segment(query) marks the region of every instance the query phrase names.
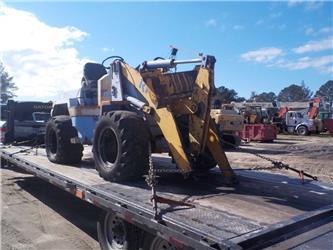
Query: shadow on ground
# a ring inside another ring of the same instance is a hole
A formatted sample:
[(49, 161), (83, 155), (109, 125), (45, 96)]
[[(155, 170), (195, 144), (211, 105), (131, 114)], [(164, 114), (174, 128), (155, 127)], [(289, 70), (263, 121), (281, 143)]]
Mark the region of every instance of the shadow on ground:
[[(17, 185), (24, 190), (53, 210), (80, 229), (89, 235), (94, 239), (98, 241), (97, 236), (96, 227), (96, 223), (98, 218), (101, 213), (101, 210), (87, 202), (81, 200), (69, 193), (60, 189), (55, 186), (44, 181), (36, 177), (32, 176), (24, 176), (20, 177), (13, 177), (9, 180), (14, 180)], [(9, 169), (16, 172), (25, 173), (18, 168), (12, 165)]]

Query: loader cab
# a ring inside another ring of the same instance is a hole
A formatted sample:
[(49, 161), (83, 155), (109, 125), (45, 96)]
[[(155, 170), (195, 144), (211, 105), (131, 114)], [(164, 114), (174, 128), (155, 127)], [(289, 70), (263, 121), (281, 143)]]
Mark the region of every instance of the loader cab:
[(78, 96), (75, 98), (70, 98), (68, 112), (70, 116), (72, 121), (72, 125), (77, 129), (79, 138), (82, 143), (91, 144), (93, 137), (93, 130), (100, 115), (100, 110), (98, 106), (98, 80), (108, 73), (102, 64), (94, 63), (89, 62), (84, 65), (83, 72), (83, 76), (81, 82), (81, 87)]
[(103, 66), (103, 65), (96, 63), (86, 63), (84, 66), (83, 72), (84, 74), (82, 78), (81, 85), (80, 93), (77, 99), (79, 104), (82, 106), (95, 105), (97, 105), (97, 83), (100, 78), (107, 74), (106, 70)]

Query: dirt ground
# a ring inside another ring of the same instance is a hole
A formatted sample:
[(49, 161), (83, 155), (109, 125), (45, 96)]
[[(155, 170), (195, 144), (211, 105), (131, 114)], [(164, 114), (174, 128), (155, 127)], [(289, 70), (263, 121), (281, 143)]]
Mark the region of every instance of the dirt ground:
[[(227, 156), (233, 168), (264, 168), (272, 166), (271, 163), (253, 155), (253, 152), (272, 159), (276, 161), (280, 161), (287, 164), (291, 167), (307, 172), (318, 177), (319, 181), (329, 182), (333, 183), (333, 137), (331, 137), (327, 134), (306, 136), (288, 135), (279, 134), (277, 139), (272, 143), (251, 142), (247, 144), (244, 144), (238, 149), (228, 151)], [(297, 177), (298, 175), (291, 171), (281, 170), (268, 170), (270, 171)]]
[[(19, 169), (2, 167), (1, 172), (2, 187), (1, 194), (1, 249), (5, 250), (14, 249), (84, 249), (99, 249), (96, 232), (96, 220), (100, 210), (51, 185), (28, 174), (22, 173)], [(273, 143), (257, 143), (253, 142), (246, 144), (235, 150), (228, 151), (227, 155), (233, 168), (240, 168), (271, 167), (270, 163), (249, 153), (258, 153), (262, 155), (288, 164), (292, 167), (303, 170), (318, 176), (319, 180), (327, 182), (333, 182), (333, 138), (328, 136), (312, 136), (304, 137), (288, 135), (279, 135), (277, 140)], [(282, 170), (273, 171), (297, 177), (295, 173)]]
[(91, 205), (76, 198), (64, 191), (28, 174), (23, 173), (18, 169), (11, 167), (10, 169), (4, 168), (1, 169), (1, 242), (1, 249), (4, 250), (38, 249), (63, 250), (81, 249), (85, 250), (100, 249), (97, 239), (96, 230), (96, 221), (99, 210)]

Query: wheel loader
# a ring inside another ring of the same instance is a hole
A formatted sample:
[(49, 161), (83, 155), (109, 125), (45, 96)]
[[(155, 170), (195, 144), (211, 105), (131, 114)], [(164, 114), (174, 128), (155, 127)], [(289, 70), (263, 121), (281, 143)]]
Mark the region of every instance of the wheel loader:
[[(81, 88), (77, 97), (69, 99), (69, 104), (54, 104), (51, 120), (47, 123), (45, 142), (47, 156), (50, 161), (61, 164), (74, 164), (81, 161), (84, 144), (92, 144), (95, 166), (101, 177), (107, 180), (117, 182), (127, 181), (142, 177), (148, 170), (150, 153), (169, 153), (183, 175), (187, 177), (192, 174), (204, 173), (218, 165), (227, 181), (234, 181), (235, 177), (224, 152), (220, 144), (214, 121), (210, 116), (211, 94), (214, 87), (214, 66), (216, 61), (213, 55), (200, 55), (197, 59), (181, 60), (176, 59), (177, 49), (173, 48), (169, 59), (160, 58), (150, 61), (145, 61), (135, 68), (126, 63), (123, 58), (116, 56), (106, 58), (101, 64), (93, 63), (87, 63), (84, 67)], [(177, 71), (177, 65), (192, 64), (194, 69), (186, 71)]]

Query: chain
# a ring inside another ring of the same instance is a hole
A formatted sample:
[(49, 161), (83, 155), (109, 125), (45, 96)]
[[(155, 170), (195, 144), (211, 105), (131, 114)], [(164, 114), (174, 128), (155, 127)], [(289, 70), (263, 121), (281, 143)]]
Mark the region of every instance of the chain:
[(174, 200), (169, 198), (158, 196), (156, 190), (156, 186), (158, 182), (157, 180), (157, 176), (156, 175), (157, 171), (154, 167), (153, 163), (152, 158), (151, 144), (149, 143), (148, 147), (149, 151), (149, 168), (148, 175), (146, 175), (145, 181), (151, 189), (151, 199), (150, 199), (153, 204), (154, 215), (154, 219), (159, 222), (162, 222), (162, 216), (159, 212), (158, 205), (156, 204), (160, 203), (167, 204), (171, 206), (184, 206), (192, 208), (195, 207), (194, 205), (181, 200)]
[(151, 145), (150, 142), (148, 146), (149, 160), (149, 166), (148, 175), (147, 175), (145, 180), (149, 187), (154, 187), (156, 184), (155, 172), (152, 159)]
[[(262, 155), (257, 153), (246, 152), (246, 153), (251, 154), (257, 157), (272, 163), (274, 165), (270, 167), (257, 167), (246, 169), (243, 170), (263, 170), (282, 169), (290, 170), (297, 173), (298, 173), (302, 181), (303, 184), (304, 182), (304, 176), (305, 176), (317, 181), (318, 180), (317, 176), (314, 176), (303, 171), (304, 170), (299, 170), (295, 168), (291, 167), (287, 164), (284, 163), (280, 161), (277, 161), (268, 157)], [(223, 140), (224, 139), (220, 138), (220, 141), (227, 144), (237, 147), (237, 145), (231, 143)], [(239, 148), (237, 149), (241, 150), (243, 149)]]
[(282, 163), (284, 162), (278, 161), (276, 161), (268, 157), (261, 155), (257, 153), (253, 153), (253, 155), (257, 156), (257, 157), (270, 162), (273, 164), (272, 168), (274, 168), (281, 169), (286, 167), (287, 166), (289, 165)]
[(38, 145), (31, 146), (28, 148), (20, 150), (16, 152), (10, 154), (10, 156), (12, 156), (19, 153), (26, 153), (24, 152), (29, 153), (34, 149), (36, 150), (35, 153), (35, 155), (38, 155), (38, 149), (43, 146), (45, 146), (45, 144), (36, 144)]
[(146, 182), (151, 189), (151, 196), (152, 194), (151, 201), (153, 202), (154, 218), (155, 220), (159, 220), (160, 219), (159, 216), (157, 203), (156, 196), (156, 186), (157, 182), (156, 177), (156, 172), (154, 168), (152, 157), (151, 143), (149, 142), (148, 148), (149, 152), (149, 167), (148, 174), (145, 179)]

